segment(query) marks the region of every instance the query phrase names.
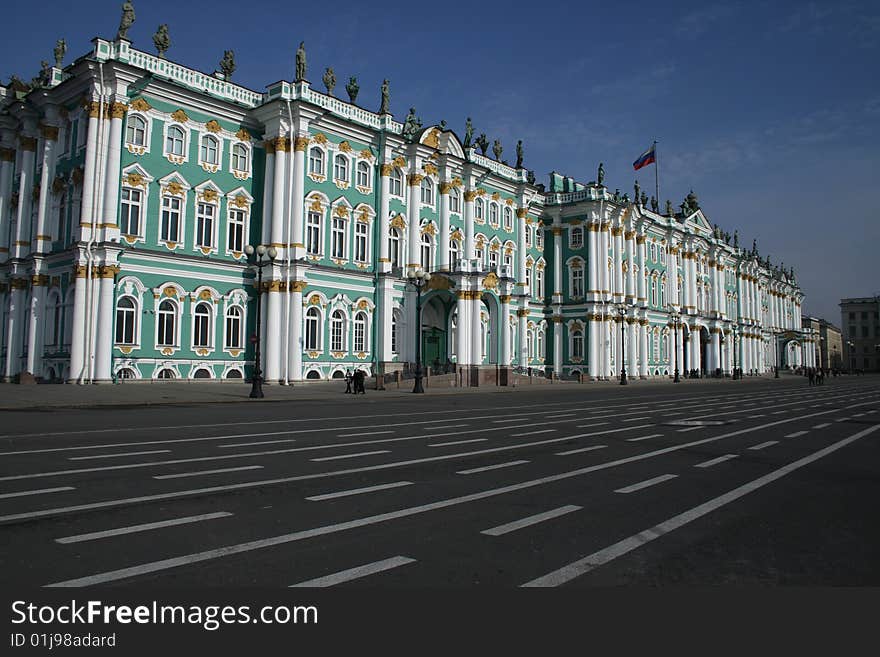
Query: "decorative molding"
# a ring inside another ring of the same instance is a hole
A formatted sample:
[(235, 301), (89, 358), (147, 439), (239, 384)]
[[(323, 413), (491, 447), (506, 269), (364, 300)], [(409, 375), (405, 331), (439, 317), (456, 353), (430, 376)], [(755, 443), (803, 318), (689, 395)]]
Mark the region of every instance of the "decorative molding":
[(142, 97), (138, 97), (131, 102), (128, 108), (141, 112), (146, 112), (153, 107)]
[(178, 109), (172, 113), (169, 117), (174, 121), (180, 123), (184, 123), (188, 122), (189, 118), (185, 111), (182, 109)]
[(205, 124), (205, 128), (208, 132), (215, 133), (219, 133), (223, 130), (219, 123), (216, 120), (212, 119)]

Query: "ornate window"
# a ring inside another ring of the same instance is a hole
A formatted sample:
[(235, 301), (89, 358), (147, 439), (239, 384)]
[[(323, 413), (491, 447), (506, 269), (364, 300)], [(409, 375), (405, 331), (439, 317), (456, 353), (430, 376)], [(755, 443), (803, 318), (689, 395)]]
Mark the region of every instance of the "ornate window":
[(355, 353), (362, 353), (367, 351), (367, 329), (368, 323), (366, 314), (364, 312), (360, 312), (355, 315), (354, 324), (353, 349)]
[(503, 215), (503, 227), (505, 231), (513, 231), (513, 213), (510, 207), (505, 207)]
[(237, 306), (232, 306), (227, 309), (225, 319), (225, 349), (241, 349), (243, 346), (243, 313), (241, 308)]
[(140, 236), (142, 211), (143, 191), (136, 189), (123, 187), (121, 196), (120, 231), (122, 235), (136, 236)]
[(219, 161), (219, 142), (213, 135), (203, 135), (200, 146), (200, 162), (209, 165), (218, 165)]
[(656, 245), (654, 242), (651, 242), (650, 247), (650, 260), (653, 262), (657, 262)]
[(583, 247), (583, 236), (584, 232), (582, 227), (573, 227), (570, 231), (570, 248), (574, 249), (578, 249)]
[(434, 184), (430, 177), (426, 177), (421, 181), (420, 188), (420, 194), (421, 202), (423, 205), (434, 206)]
[(535, 295), (539, 298), (544, 298), (544, 270), (539, 267), (536, 271), (536, 284)]
[(349, 164), (348, 159), (345, 155), (339, 154), (335, 156), (334, 163), (334, 179), (343, 182), (348, 182), (348, 170)]
[(128, 296), (124, 296), (119, 298), (116, 311), (115, 344), (128, 345), (136, 344), (137, 330), (137, 305), (134, 299)]
[(392, 267), (400, 267), (401, 257), (401, 238), (400, 231), (396, 228), (389, 228), (388, 245), (389, 257)]
[(666, 284), (665, 280), (660, 280), (659, 301), (659, 307), (664, 308), (666, 305)]
[(195, 248), (213, 249), (215, 246), (215, 239), (214, 239), (216, 223), (215, 218), (217, 208), (215, 204), (201, 202), (197, 203), (196, 220)]
[(484, 204), (483, 200), (479, 198), (475, 200), (475, 211), (474, 209), (476, 219), (484, 219)]
[(536, 337), (536, 359), (543, 359), (545, 355), (545, 334), (543, 329), (538, 329)]
[[(526, 274), (526, 284), (531, 290), (532, 281), (532, 269), (527, 263), (525, 272)], [(530, 291), (534, 294), (534, 290)]]
[(160, 241), (177, 243), (180, 242), (181, 226), (182, 202), (180, 198), (168, 195), (162, 196), (162, 209), (160, 227)]
[(369, 256), (368, 246), (369, 224), (359, 221), (355, 223), (355, 247), (354, 258), (356, 262), (363, 263), (368, 262)]
[(320, 255), (322, 251), (321, 230), (321, 225), (322, 217), (320, 213), (316, 212), (309, 212), (307, 217), (306, 238), (306, 247), (308, 255)]
[(583, 332), (580, 330), (574, 330), (571, 334), (571, 355), (572, 359), (583, 359), (584, 347)]
[(580, 266), (576, 267), (573, 265), (571, 269), (571, 295), (574, 297), (584, 297), (584, 269)]
[(233, 146), (231, 157), (231, 167), (234, 172), (247, 173), (249, 170), (249, 149), (244, 144), (238, 143)]
[(230, 209), (229, 212), (227, 228), (227, 248), (228, 252), (243, 253), (245, 242), (245, 236), (246, 214), (244, 210), (238, 209)]
[(338, 259), (345, 259), (346, 255), (346, 244), (347, 220), (341, 217), (333, 217), (332, 221), (331, 244), (331, 257)]
[(168, 127), (166, 135), (166, 146), (165, 151), (167, 155), (184, 156), (185, 134), (183, 128), (173, 125)]
[(432, 269), (433, 259), (433, 240), (429, 233), (424, 233), (421, 235), (420, 246), (420, 262), (421, 266), (425, 271), (429, 271)]
[(499, 211), (497, 203), (489, 203), (489, 221), (490, 225), (494, 227), (498, 227), (499, 223)]
[(157, 345), (161, 347), (172, 347), (176, 345), (176, 330), (177, 308), (175, 304), (167, 298), (160, 303), (157, 314)]
[(461, 196), (459, 190), (455, 188), (450, 190), (449, 198), (450, 208), (450, 212), (460, 213), (461, 209)]
[(46, 322), (46, 345), (51, 346), (56, 348), (60, 346), (62, 336), (64, 309), (60, 295), (57, 291), (52, 293), (47, 302), (46, 308), (51, 314), (51, 322)]
[(453, 264), (461, 257), (460, 252), (460, 244), (458, 240), (452, 239), (450, 241), (449, 252), (450, 260), (450, 264)]
[(544, 235), (543, 231), (540, 226), (536, 228), (535, 242), (537, 248), (543, 249), (544, 243)]
[(357, 166), (357, 177), (356, 184), (358, 187), (367, 188), (370, 186), (369, 182), (369, 167), (368, 163), (364, 162), (359, 162)]
[(391, 330), (391, 348), (392, 354), (397, 355), (399, 354), (399, 348), (400, 316), (399, 311), (393, 311), (392, 315)]
[(311, 147), (309, 154), (309, 173), (320, 176), (324, 175), (324, 153), (319, 147)]
[(650, 304), (655, 307), (659, 306), (658, 305), (658, 299), (657, 295), (658, 289), (658, 280), (656, 274), (650, 278)]
[[(142, 147), (146, 146), (147, 128), (147, 122), (141, 117), (134, 114), (129, 114), (127, 121), (126, 134), (126, 143), (130, 145)], [(72, 131), (68, 130), (68, 137)]]
[(526, 247), (532, 247), (532, 230), (531, 226), (527, 225), (525, 227), (525, 241)]
[(321, 337), (321, 316), (320, 311), (316, 308), (312, 307), (306, 312), (305, 325), (305, 349), (311, 351), (316, 351), (320, 349)]
[(330, 337), (331, 343), (330, 350), (340, 352), (345, 350), (345, 318), (344, 313), (340, 310), (336, 310), (331, 314), (330, 333)]
[(193, 347), (202, 348), (208, 348), (212, 346), (212, 310), (209, 304), (205, 302), (201, 302), (196, 305), (194, 312), (193, 335), (192, 343)]
[(497, 271), (499, 254), (497, 250), (490, 249), (488, 253), (489, 253), (489, 269), (493, 271)]
[(402, 197), (403, 180), (402, 171), (398, 168), (394, 168), (390, 174), (389, 183), (389, 190), (391, 195), (399, 197)]

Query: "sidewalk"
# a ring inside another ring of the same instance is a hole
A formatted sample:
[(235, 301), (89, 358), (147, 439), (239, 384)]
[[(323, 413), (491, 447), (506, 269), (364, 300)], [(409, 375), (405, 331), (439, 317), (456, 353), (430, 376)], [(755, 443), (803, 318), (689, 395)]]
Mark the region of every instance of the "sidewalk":
[[(59, 408), (141, 407), (152, 406), (235, 403), (239, 402), (256, 403), (328, 401), (345, 401), (343, 380), (301, 382), (294, 385), (264, 385), (264, 399), (250, 399), (251, 384), (239, 383), (165, 381), (99, 385), (32, 385), (0, 384), (0, 411), (33, 410)], [(667, 378), (632, 380), (625, 388), (616, 380), (579, 383), (575, 381), (556, 381), (552, 383), (530, 384), (524, 376), (515, 386), (501, 387), (492, 385), (460, 388), (447, 385), (433, 387), (429, 379), (425, 387), (425, 396), (493, 394), (513, 394), (519, 391), (542, 391), (550, 395), (554, 389), (573, 390), (618, 389), (622, 391), (646, 387), (672, 387), (672, 381)], [(395, 383), (386, 384), (386, 390), (375, 390), (375, 381), (367, 382), (365, 397), (381, 399), (411, 397), (413, 380), (403, 380), (399, 386)], [(732, 384), (731, 379), (683, 380), (674, 387)], [(772, 373), (763, 376), (745, 377), (735, 385), (774, 380)], [(804, 378), (786, 374), (779, 380), (788, 381)]]

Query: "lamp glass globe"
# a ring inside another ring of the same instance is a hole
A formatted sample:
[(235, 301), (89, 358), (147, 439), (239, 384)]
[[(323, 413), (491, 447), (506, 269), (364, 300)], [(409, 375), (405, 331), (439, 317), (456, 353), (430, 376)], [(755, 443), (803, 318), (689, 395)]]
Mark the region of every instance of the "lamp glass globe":
[(275, 259), (277, 256), (277, 249), (273, 246), (268, 248), (268, 255), (270, 259)]
[(248, 256), (253, 255), (254, 251), (254, 247), (252, 245), (248, 244), (249, 245), (246, 245), (244, 250), (245, 252)]
[(260, 245), (256, 247), (256, 251), (259, 256), (263, 256), (266, 252), (266, 248), (263, 244)]

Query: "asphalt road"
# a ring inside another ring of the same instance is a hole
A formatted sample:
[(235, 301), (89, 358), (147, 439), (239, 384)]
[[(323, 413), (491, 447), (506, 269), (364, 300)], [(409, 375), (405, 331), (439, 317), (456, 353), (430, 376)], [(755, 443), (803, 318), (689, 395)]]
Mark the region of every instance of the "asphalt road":
[(378, 394), (290, 404), (238, 404), (4, 413), (0, 449), (0, 563), (3, 586), (215, 586), (482, 587), (712, 584), (880, 585), (880, 530), (876, 506), (880, 491), (880, 377), (829, 379), (823, 387), (809, 387), (804, 379), (645, 386), (548, 386), (506, 394), (469, 394), (388, 399)]

